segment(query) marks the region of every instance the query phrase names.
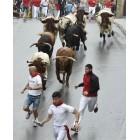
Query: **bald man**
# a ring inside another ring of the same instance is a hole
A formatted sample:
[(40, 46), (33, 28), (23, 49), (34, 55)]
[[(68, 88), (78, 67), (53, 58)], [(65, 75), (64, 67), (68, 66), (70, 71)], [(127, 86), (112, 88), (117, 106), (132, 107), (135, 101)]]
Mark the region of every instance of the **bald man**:
[[(28, 90), (28, 94), (24, 102), (23, 110), (27, 112), (26, 119), (29, 119), (31, 114), (33, 113), (34, 115), (33, 125), (36, 126), (36, 123), (34, 123), (38, 121), (38, 110), (37, 112), (40, 102), (40, 100), (42, 92), (42, 81), (40, 75), (37, 71), (35, 66), (31, 66), (30, 68), (29, 66), (29, 70), (30, 76), (29, 74), (28, 82), (24, 89), (20, 92), (23, 94), (26, 89)], [(33, 105), (33, 110), (29, 110), (31, 109), (29, 108), (32, 103)]]

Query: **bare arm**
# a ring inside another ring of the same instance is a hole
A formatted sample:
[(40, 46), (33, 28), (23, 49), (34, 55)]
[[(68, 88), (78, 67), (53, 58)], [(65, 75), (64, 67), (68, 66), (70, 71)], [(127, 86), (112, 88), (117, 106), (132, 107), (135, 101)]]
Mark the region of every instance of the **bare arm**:
[(21, 93), (25, 93), (23, 92), (28, 88), (29, 84), (28, 82), (27, 84), (23, 90), (22, 89)]
[(78, 125), (79, 118), (79, 114), (77, 110), (75, 109), (74, 108), (73, 114), (75, 114), (75, 119), (76, 119), (75, 123), (75, 127), (78, 131), (79, 126)]
[(40, 123), (37, 124), (42, 127), (45, 123), (46, 123), (52, 118), (52, 114), (48, 114), (48, 116)]

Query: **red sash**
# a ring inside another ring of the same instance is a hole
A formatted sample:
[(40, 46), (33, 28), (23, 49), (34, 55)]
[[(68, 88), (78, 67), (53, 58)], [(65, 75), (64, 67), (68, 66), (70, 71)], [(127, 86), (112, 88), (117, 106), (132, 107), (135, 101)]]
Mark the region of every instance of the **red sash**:
[(67, 136), (68, 140), (72, 140), (69, 133), (69, 129), (65, 124), (64, 126), (67, 132)]

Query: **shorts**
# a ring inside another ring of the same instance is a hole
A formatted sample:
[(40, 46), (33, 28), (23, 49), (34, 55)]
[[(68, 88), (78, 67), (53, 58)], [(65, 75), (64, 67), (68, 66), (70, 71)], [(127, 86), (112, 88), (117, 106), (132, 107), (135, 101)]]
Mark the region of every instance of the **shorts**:
[(33, 110), (37, 110), (39, 106), (40, 102), (41, 95), (35, 96), (31, 96), (33, 95), (28, 94), (24, 102), (24, 107), (27, 107), (25, 106), (29, 107), (33, 102)]

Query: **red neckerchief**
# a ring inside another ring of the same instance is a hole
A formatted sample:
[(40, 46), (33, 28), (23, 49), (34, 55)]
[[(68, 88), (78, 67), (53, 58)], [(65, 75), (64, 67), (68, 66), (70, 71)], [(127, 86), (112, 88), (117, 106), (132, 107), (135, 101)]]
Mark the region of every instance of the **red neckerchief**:
[(41, 74), (37, 72), (36, 72), (30, 77), (35, 77), (36, 76)]
[(53, 103), (53, 105), (57, 107), (58, 106), (62, 105), (63, 103), (63, 101), (60, 101), (59, 105), (58, 103), (57, 105)]

